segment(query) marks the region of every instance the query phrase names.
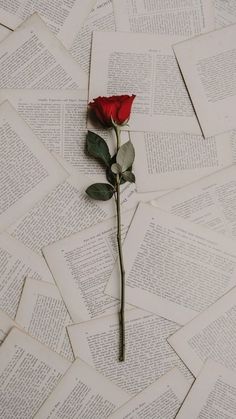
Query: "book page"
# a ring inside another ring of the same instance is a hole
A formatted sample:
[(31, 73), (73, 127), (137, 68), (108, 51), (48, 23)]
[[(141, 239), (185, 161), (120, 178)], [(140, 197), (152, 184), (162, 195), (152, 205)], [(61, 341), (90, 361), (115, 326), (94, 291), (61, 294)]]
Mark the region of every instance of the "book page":
[(210, 418), (229, 419), (234, 419), (236, 414), (236, 372), (225, 368), (221, 365), (210, 360), (208, 360), (193, 385), (176, 418), (177, 419), (199, 419), (197, 418), (206, 419)]
[[(6, 99), (13, 105), (19, 114), (27, 123), (35, 134), (48, 149), (50, 151), (60, 155), (75, 168), (81, 173), (90, 176), (98, 176), (104, 179), (104, 166), (85, 153), (86, 138), (87, 132), (87, 110), (88, 102), (86, 89), (71, 90), (33, 89), (0, 89), (0, 103)], [(105, 139), (110, 149), (111, 155), (115, 153), (116, 140), (111, 130), (95, 130), (101, 137)], [(129, 140), (128, 133), (122, 132), (122, 143)]]
[(137, 418), (160, 419), (174, 419), (189, 389), (190, 385), (188, 381), (178, 369), (174, 368), (140, 393), (125, 404), (109, 417), (112, 419), (133, 419)]
[(177, 191), (174, 191), (153, 201), (152, 204), (167, 211), (172, 214), (186, 219), (196, 224), (200, 224), (210, 229), (218, 232), (232, 238), (236, 237), (236, 218), (235, 214), (236, 200), (236, 167), (233, 165), (197, 181), (182, 188)]
[(0, 374), (1, 378), (0, 389), (0, 417), (5, 418), (32, 419), (39, 408), (48, 397), (66, 371), (70, 367), (70, 362), (49, 349), (23, 332), (14, 327), (0, 347)]
[[(39, 253), (42, 248), (54, 242), (69, 236), (115, 215), (116, 211), (114, 198), (106, 202), (94, 200), (88, 197), (85, 191), (88, 186), (101, 180), (85, 176), (72, 169), (66, 163), (66, 167), (71, 171), (72, 175), (53, 190), (44, 198), (40, 201), (29, 211), (12, 225), (7, 230), (9, 234), (21, 241), (28, 247)], [(158, 197), (159, 193), (143, 194), (137, 194), (135, 184), (126, 183), (121, 189), (121, 202), (122, 212), (132, 209), (135, 209), (140, 200), (150, 200)], [(57, 159), (62, 162), (61, 158)]]
[(205, 139), (201, 136), (194, 135), (190, 133), (169, 133), (165, 132), (151, 133), (136, 132), (130, 134), (135, 150), (135, 156), (134, 169), (136, 180), (137, 190), (142, 192), (153, 191), (160, 189), (178, 188), (182, 186), (216, 171), (233, 163), (231, 138), (229, 134), (222, 135)]
[(30, 335), (53, 350), (71, 361), (74, 359), (73, 353), (67, 333), (66, 328), (72, 321), (60, 294), (57, 287), (53, 284), (33, 279), (28, 277), (25, 282), (16, 317), (16, 322)]
[(7, 28), (3, 26), (2, 27), (0, 22), (0, 42), (4, 40), (10, 33), (11, 35), (11, 30), (10, 30)]
[(236, 4), (234, 0), (226, 0), (228, 1), (222, 0), (214, 0), (215, 12), (215, 24), (217, 28), (227, 26), (231, 24), (236, 23)]
[(51, 190), (68, 176), (64, 169), (58, 163), (36, 137), (26, 123), (22, 120), (14, 109), (8, 102), (4, 102), (0, 107), (0, 130), (1, 134), (0, 151), (1, 170), (0, 177), (0, 231), (4, 230), (13, 222), (34, 205)]
[(188, 38), (203, 32), (209, 31), (214, 29), (214, 13), (213, 0), (156, 0), (153, 2), (147, 2), (144, 0), (113, 0), (116, 25), (118, 31), (137, 32), (147, 32), (171, 35), (181, 35)]
[[(136, 94), (128, 126), (124, 126), (124, 130), (137, 131), (154, 131), (181, 132), (186, 131), (195, 134), (201, 134), (200, 128), (195, 115), (172, 49), (172, 44), (182, 40), (181, 36), (158, 35), (118, 32), (93, 32), (89, 96), (90, 101), (99, 96), (105, 96), (125, 94)], [(89, 126), (92, 127), (92, 123), (89, 119)], [(100, 75), (99, 80), (96, 74)]]
[(205, 311), (201, 313), (194, 319), (172, 336), (168, 340), (174, 349), (194, 375), (198, 375), (205, 361), (209, 358), (222, 364), (229, 369), (236, 370), (236, 329), (235, 325), (236, 299), (236, 288), (234, 288), (226, 294), (214, 304)]
[(167, 337), (174, 333), (179, 327), (177, 324), (161, 317), (140, 310), (134, 309), (126, 312), (126, 355), (125, 362), (119, 362), (119, 323), (118, 314), (104, 317), (70, 326), (68, 326), (68, 331), (75, 357), (79, 357), (108, 378), (125, 391), (134, 396), (138, 393), (143, 390), (173, 368), (177, 366), (191, 383), (192, 377), (189, 372), (167, 342)]
[(19, 327), (5, 312), (0, 309), (0, 345), (1, 345), (8, 334), (13, 327)]
[(196, 112), (200, 124), (205, 137), (209, 137), (231, 130), (235, 129), (236, 84), (235, 69), (235, 61), (236, 51), (234, 43), (234, 39), (236, 35), (236, 25), (232, 25), (176, 44), (173, 48)]
[[(109, 217), (110, 206), (101, 205), (99, 201), (91, 200), (85, 193), (84, 180), (82, 175), (78, 174), (70, 177), (59, 185), (40, 201), (29, 211), (16, 222), (8, 228), (8, 233), (22, 242), (28, 247), (37, 252), (41, 252), (42, 247), (89, 227)], [(87, 180), (91, 184), (91, 179)]]
[(77, 33), (69, 50), (74, 59), (78, 62), (83, 70), (87, 73), (89, 73), (91, 52), (92, 36), (93, 31), (115, 31), (115, 21), (113, 9), (113, 0), (97, 0), (93, 8), (85, 21), (83, 26)]
[[(154, 206), (157, 199), (162, 196), (174, 191), (170, 189), (166, 190), (161, 190), (149, 192), (137, 192), (136, 183), (127, 183), (121, 186), (121, 200), (122, 210), (134, 209), (140, 201), (143, 202), (148, 202), (152, 201)], [(56, 153), (52, 152), (52, 154), (67, 172), (72, 175), (78, 173), (72, 165), (62, 157)], [(110, 135), (107, 139), (110, 152), (116, 144), (116, 140)], [(103, 170), (103, 175), (96, 175), (96, 180), (93, 175), (93, 180), (96, 181), (100, 180), (103, 182), (107, 182), (106, 178)], [(121, 144), (124, 140), (129, 141), (126, 138), (126, 134), (131, 134), (124, 131), (121, 134)], [(113, 211), (111, 208), (111, 214), (113, 214), (114, 207), (112, 203)], [(98, 134), (101, 135), (100, 130), (97, 130)], [(89, 180), (89, 178), (87, 175), (86, 179)], [(104, 130), (104, 134), (108, 132)]]
[[(235, 271), (236, 267), (236, 256), (235, 241), (219, 234), (188, 222), (178, 217), (143, 203), (139, 205), (128, 232), (123, 248), (126, 271), (126, 301), (131, 304), (160, 315), (182, 325), (186, 323), (236, 285)], [(117, 269), (114, 270), (105, 292), (112, 296), (119, 296)]]
[(62, 0), (59, 5), (57, 0), (46, 0), (36, 1), (26, 0), (8, 1), (4, 0), (0, 2), (0, 7), (1, 23), (12, 29), (16, 29), (23, 21), (31, 15), (36, 12), (43, 18), (49, 28), (53, 33), (58, 34), (58, 37), (64, 42), (65, 46), (68, 46), (75, 35), (77, 28), (82, 26), (83, 22), (90, 11), (94, 3), (94, 0), (68, 0), (70, 1)]
[(0, 88), (25, 88), (44, 89), (87, 88), (87, 76), (56, 37), (52, 34), (44, 22), (37, 14), (33, 14), (13, 32), (5, 39), (0, 43)]
[(77, 359), (72, 365), (58, 385), (49, 397), (36, 415), (34, 419), (47, 419), (70, 418), (77, 419), (88, 418), (104, 419), (109, 418), (113, 411), (128, 400), (130, 396), (92, 368), (81, 360)]
[(54, 282), (51, 274), (44, 259), (26, 247), (20, 242), (3, 232), (0, 236), (0, 309), (7, 313), (11, 318), (15, 318), (16, 313), (20, 299), (25, 278), (29, 275), (33, 278), (50, 282)]
[[(55, 243), (43, 249), (43, 253), (57, 285), (62, 295), (68, 310), (74, 322), (79, 322), (89, 320), (93, 318), (117, 312), (119, 307), (119, 301), (104, 294), (104, 289), (111, 274), (117, 257), (118, 252), (116, 240), (116, 219), (112, 218)], [(130, 211), (122, 215), (122, 238), (124, 239), (133, 216), (134, 211)]]

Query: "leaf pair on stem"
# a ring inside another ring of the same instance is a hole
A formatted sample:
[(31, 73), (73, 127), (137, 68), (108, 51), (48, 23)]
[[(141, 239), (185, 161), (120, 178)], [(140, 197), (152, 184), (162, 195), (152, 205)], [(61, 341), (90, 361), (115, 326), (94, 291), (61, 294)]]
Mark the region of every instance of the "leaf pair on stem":
[(112, 198), (112, 197), (117, 190), (117, 176), (119, 180), (119, 184), (123, 184), (126, 182), (135, 183), (135, 176), (132, 171), (132, 167), (135, 156), (134, 148), (131, 142), (129, 141), (119, 147), (117, 152), (112, 158), (107, 143), (97, 134), (89, 131), (86, 138), (86, 150), (88, 154), (103, 163), (106, 169), (106, 177), (109, 183), (95, 183), (87, 188), (86, 193), (92, 198), (98, 200), (106, 201)]

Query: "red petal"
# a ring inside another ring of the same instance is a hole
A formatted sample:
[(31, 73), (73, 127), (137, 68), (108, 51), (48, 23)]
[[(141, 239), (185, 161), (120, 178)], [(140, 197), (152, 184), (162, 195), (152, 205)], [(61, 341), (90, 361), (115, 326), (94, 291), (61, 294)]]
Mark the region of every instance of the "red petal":
[(119, 123), (122, 124), (128, 120), (129, 120), (132, 106), (133, 102), (135, 98), (135, 95), (131, 95), (133, 96), (123, 96), (122, 101), (120, 105), (120, 110), (119, 108), (118, 115)]

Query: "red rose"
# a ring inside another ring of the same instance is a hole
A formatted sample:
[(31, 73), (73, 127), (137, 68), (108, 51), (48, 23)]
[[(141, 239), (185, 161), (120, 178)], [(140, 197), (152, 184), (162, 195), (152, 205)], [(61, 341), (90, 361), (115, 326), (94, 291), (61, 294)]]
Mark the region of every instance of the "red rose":
[(88, 104), (92, 110), (95, 114), (100, 123), (105, 127), (113, 127), (113, 122), (117, 125), (123, 125), (128, 122), (130, 117), (131, 109), (135, 95), (130, 96), (128, 95), (120, 95), (122, 96), (98, 97)]

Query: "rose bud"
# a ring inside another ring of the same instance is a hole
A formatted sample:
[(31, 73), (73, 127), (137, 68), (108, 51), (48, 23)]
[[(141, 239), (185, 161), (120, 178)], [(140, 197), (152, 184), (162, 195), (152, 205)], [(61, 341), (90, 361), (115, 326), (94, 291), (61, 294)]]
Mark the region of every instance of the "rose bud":
[(102, 97), (98, 97), (94, 99), (89, 104), (90, 109), (92, 110), (96, 117), (103, 127), (108, 128), (117, 125), (121, 126), (127, 124), (130, 117), (131, 110), (133, 102), (136, 96), (134, 95), (131, 96), (127, 95), (119, 95), (121, 96)]

